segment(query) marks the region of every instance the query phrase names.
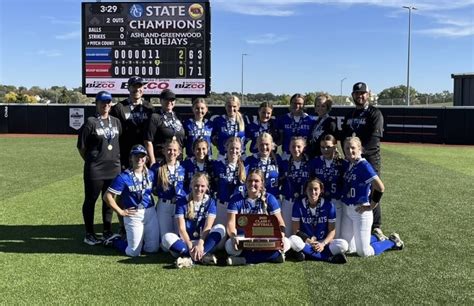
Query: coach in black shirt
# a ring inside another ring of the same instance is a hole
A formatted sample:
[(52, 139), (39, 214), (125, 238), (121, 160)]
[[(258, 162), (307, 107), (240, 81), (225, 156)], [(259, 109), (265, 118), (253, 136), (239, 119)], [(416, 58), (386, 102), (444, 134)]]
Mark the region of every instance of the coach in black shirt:
[(120, 137), (120, 148), (121, 164), (123, 169), (127, 169), (130, 167), (129, 160), (129, 153), (135, 144), (140, 144), (144, 145), (144, 133), (153, 112), (153, 106), (150, 102), (143, 99), (144, 90), (146, 83), (141, 77), (133, 76), (128, 81), (128, 86), (129, 96), (126, 100), (121, 101), (114, 106), (111, 111), (111, 115), (119, 119), (121, 123), (123, 131)]
[[(369, 104), (369, 90), (367, 85), (361, 81), (353, 85), (352, 97), (354, 101), (356, 108), (345, 116), (344, 122), (342, 128), (342, 143), (346, 137), (355, 136), (359, 137), (362, 143), (363, 148), (363, 152), (362, 156), (371, 164), (380, 177), (381, 171), (380, 140), (383, 136), (383, 129), (384, 121), (383, 116), (379, 109)], [(381, 225), (381, 210), (379, 205), (373, 210), (374, 218), (372, 227), (376, 236), (384, 236), (380, 229)]]

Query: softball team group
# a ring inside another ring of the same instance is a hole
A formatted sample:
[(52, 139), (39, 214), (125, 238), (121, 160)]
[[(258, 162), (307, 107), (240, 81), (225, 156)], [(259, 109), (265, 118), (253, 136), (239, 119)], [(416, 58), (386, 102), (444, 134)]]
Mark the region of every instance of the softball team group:
[[(78, 149), (84, 160), (84, 192), (83, 214), (86, 233), (84, 242), (90, 245), (102, 244), (114, 247), (129, 256), (139, 256), (141, 252), (154, 253), (161, 249), (175, 256), (177, 268), (190, 267), (197, 263), (215, 265), (220, 259), (228, 265), (240, 265), (265, 262), (284, 263), (285, 257), (297, 260), (315, 260), (333, 263), (347, 263), (346, 253), (355, 253), (363, 257), (377, 255), (387, 250), (401, 250), (404, 245), (398, 234), (384, 235), (380, 228), (380, 216), (376, 228), (373, 211), (379, 205), (385, 186), (374, 168), (363, 156), (364, 146), (357, 134), (360, 127), (369, 123), (363, 116), (368, 114), (369, 104), (357, 98), (369, 92), (365, 83), (354, 84), (353, 95), (359, 113), (345, 122), (351, 128), (349, 136), (338, 132), (333, 118), (329, 116), (332, 104), (331, 96), (319, 95), (315, 101), (316, 119), (304, 112), (304, 97), (296, 93), (291, 99), (289, 113), (279, 118), (272, 119), (272, 104), (262, 103), (257, 114), (246, 114), (254, 121), (246, 123), (240, 111), (240, 100), (234, 96), (229, 97), (225, 105), (226, 114), (210, 120), (207, 115), (207, 104), (203, 98), (194, 99), (192, 106), (194, 117), (182, 123), (174, 112), (175, 94), (165, 89), (161, 95), (161, 109), (154, 114), (152, 106), (143, 99), (145, 81), (139, 77), (132, 77), (128, 81), (130, 96), (111, 107), (112, 95), (107, 92), (99, 92), (96, 97), (97, 115), (89, 118), (78, 134)], [(279, 226), (284, 247), (276, 251), (254, 251), (240, 249), (239, 239), (243, 234), (236, 227), (236, 214), (267, 214), (275, 216)], [(103, 235), (99, 238), (94, 232), (94, 205), (102, 191)], [(111, 228), (112, 209), (118, 214), (121, 232), (113, 235)], [(342, 144), (344, 156), (337, 149), (338, 138)], [(370, 135), (380, 139), (381, 130)], [(217, 152), (212, 152), (213, 145), (217, 148)], [(276, 153), (281, 144), (281, 154)], [(247, 145), (250, 153), (246, 156)]]

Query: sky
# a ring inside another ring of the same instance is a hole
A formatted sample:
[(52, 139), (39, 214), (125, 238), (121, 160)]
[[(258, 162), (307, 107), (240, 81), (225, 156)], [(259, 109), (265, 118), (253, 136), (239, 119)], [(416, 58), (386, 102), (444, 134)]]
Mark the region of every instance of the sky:
[[(259, 93), (289, 94), (322, 91), (337, 95), (342, 91), (345, 95), (350, 93), (352, 84), (364, 80), (375, 94), (391, 86), (406, 85), (408, 41), (408, 11), (401, 6), (415, 6), (417, 10), (412, 10), (410, 85), (419, 92), (434, 93), (446, 90), (453, 91), (452, 73), (474, 73), (474, 0), (320, 0), (242, 0), (211, 0), (211, 90), (215, 92), (241, 92), (241, 78), (242, 53), (248, 54), (244, 59), (244, 92)], [(30, 87), (34, 86), (47, 87), (55, 86), (80, 87), (82, 82), (81, 35), (81, 0), (0, 0), (0, 84)]]

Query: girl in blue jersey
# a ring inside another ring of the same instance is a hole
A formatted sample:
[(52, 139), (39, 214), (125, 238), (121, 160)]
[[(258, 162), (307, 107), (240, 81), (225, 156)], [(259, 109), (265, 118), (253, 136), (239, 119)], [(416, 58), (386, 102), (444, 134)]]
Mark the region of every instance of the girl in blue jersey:
[(194, 156), (193, 143), (198, 139), (203, 139), (207, 141), (209, 150), (208, 149), (208, 154), (212, 157), (211, 142), (211, 138), (213, 127), (212, 123), (209, 119), (205, 118), (208, 112), (208, 107), (206, 102), (204, 98), (196, 98), (192, 104), (192, 110), (195, 117), (189, 119), (184, 122), (184, 126), (186, 139), (186, 154), (188, 158)]
[(344, 143), (344, 149), (346, 157), (350, 163), (348, 165), (343, 176), (343, 186), (341, 199), (343, 203), (343, 212), (341, 230), (341, 238), (350, 243), (352, 239), (354, 239), (357, 255), (364, 257), (378, 255), (386, 250), (393, 249), (402, 249), (404, 245), (398, 234), (392, 233), (389, 238), (379, 241), (375, 235), (371, 235), (371, 228), (373, 220), (373, 215), (372, 211), (378, 204), (384, 192), (384, 184), (369, 163), (365, 159), (361, 157), (362, 151), (361, 140), (357, 137), (348, 137)]
[[(230, 96), (227, 100), (225, 104), (226, 115), (224, 115), (217, 117), (213, 120), (213, 143), (217, 146), (218, 152), (218, 159), (222, 161), (225, 157), (226, 152), (226, 148), (225, 144), (230, 137), (237, 137), (241, 139), (242, 144), (246, 143), (245, 142), (245, 125), (244, 120), (242, 115), (239, 111), (240, 107), (240, 100), (235, 96)], [(243, 145), (241, 149), (244, 149)]]
[(290, 146), (291, 138), (295, 136), (300, 136), (306, 139), (308, 138), (313, 127), (315, 120), (311, 116), (304, 112), (304, 96), (300, 94), (294, 94), (290, 100), (290, 112), (287, 114), (278, 118), (277, 121), (277, 126), (280, 132), (282, 143), (282, 158), (287, 160), (290, 156)]
[(242, 160), (241, 161), (242, 143), (241, 138), (235, 137), (231, 137), (226, 141), (227, 154), (225, 160), (219, 160), (214, 162), (213, 167), (213, 173), (214, 185), (212, 189), (216, 192), (216, 196), (218, 200), (217, 209), (217, 214), (216, 223), (221, 224), (226, 224), (227, 220), (227, 207), (231, 196), (235, 193), (243, 190), (243, 186), (246, 178), (246, 169)]
[(320, 142), (320, 148), (322, 155), (315, 158), (310, 162), (309, 171), (310, 177), (319, 179), (324, 185), (324, 192), (323, 197), (334, 204), (336, 211), (336, 238), (340, 238), (342, 211), (342, 203), (340, 202), (342, 183), (342, 177), (344, 164), (346, 163), (341, 157), (337, 149), (337, 139), (333, 136), (327, 133)]
[(159, 200), (157, 207), (157, 211), (160, 234), (163, 235), (169, 232), (176, 232), (174, 218), (176, 201), (179, 197), (186, 196), (184, 189), (184, 183), (185, 173), (184, 169), (180, 164), (178, 157), (181, 153), (181, 148), (177, 140), (173, 138), (173, 139), (165, 144), (163, 153), (165, 157), (163, 161), (156, 163), (151, 168), (157, 173), (154, 186), (154, 194), (158, 196)]
[(202, 172), (211, 175), (212, 173), (212, 163), (209, 158), (208, 151), (209, 153), (209, 143), (203, 138), (198, 138), (193, 145), (193, 149), (194, 153), (193, 157), (187, 157), (182, 163), (182, 165), (185, 170), (184, 191), (189, 194), (191, 188), (190, 186), (191, 178), (197, 173)]
[(268, 102), (264, 102), (259, 105), (258, 115), (255, 120), (250, 123), (246, 125), (245, 130), (246, 143), (250, 141), (250, 146), (249, 151), (253, 154), (258, 153), (257, 139), (261, 134), (265, 132), (270, 134), (273, 138), (274, 143), (279, 145), (279, 135), (275, 120), (272, 117), (273, 105)]
[(206, 173), (196, 173), (191, 180), (191, 192), (188, 196), (177, 199), (175, 217), (177, 221), (179, 236), (174, 233), (166, 233), (163, 237), (163, 245), (165, 249), (170, 251), (173, 256), (177, 257), (176, 264), (177, 268), (190, 267), (195, 263), (212, 264), (217, 264), (217, 258), (211, 253), (215, 248), (225, 237), (225, 227), (220, 224), (213, 226), (216, 216), (216, 202), (214, 198), (209, 195), (209, 181)]
[[(142, 249), (146, 252), (158, 252), (160, 238), (158, 228), (158, 221), (154, 205), (152, 194), (152, 183), (155, 177), (155, 173), (146, 167), (147, 157), (147, 150), (141, 145), (136, 145), (132, 147), (130, 154), (132, 167), (124, 171), (115, 178), (110, 186), (104, 196), (104, 202), (120, 215), (124, 217), (124, 223), (127, 239), (126, 243), (117, 234), (112, 236), (103, 243), (107, 245), (113, 244), (117, 248), (131, 257), (139, 256)], [(116, 195), (120, 195), (123, 209), (117, 205), (115, 198)]]
[(264, 185), (264, 173), (259, 169), (252, 169), (246, 179), (246, 191), (233, 195), (230, 201), (227, 212), (227, 230), (229, 237), (224, 247), (229, 255), (227, 262), (228, 265), (241, 265), (249, 263), (274, 262), (280, 263), (284, 261), (284, 253), (281, 251), (244, 251), (239, 249), (238, 238), (242, 233), (237, 233), (236, 222), (236, 214), (265, 214), (274, 215), (278, 221), (280, 227), (282, 238), (284, 242), (285, 252), (291, 245), (290, 241), (285, 236), (285, 224), (281, 215), (280, 207), (276, 198), (272, 195), (266, 192)]
[(264, 173), (265, 181), (265, 187), (266, 191), (278, 198), (280, 194), (279, 185), (279, 166), (281, 163), (281, 158), (273, 152), (274, 144), (272, 136), (268, 133), (264, 132), (258, 137), (257, 141), (258, 153), (248, 157), (245, 159), (245, 163), (246, 167), (250, 170), (255, 168), (260, 169)]
[[(280, 176), (281, 182), (282, 208), (282, 213), (285, 224), (291, 224), (293, 205), (298, 197), (304, 193), (304, 185), (309, 177), (309, 161), (303, 152), (304, 152), (306, 145), (306, 140), (302, 137), (292, 137), (290, 145), (291, 156), (289, 160), (283, 160), (281, 164)], [(289, 225), (286, 229), (286, 234), (287, 236), (291, 235), (291, 228)]]
[(327, 261), (333, 263), (346, 263), (347, 260), (344, 254), (348, 249), (348, 244), (345, 240), (339, 239), (335, 239), (335, 232), (336, 212), (332, 203), (323, 197), (324, 191), (324, 185), (319, 179), (313, 178), (308, 181), (305, 188), (305, 195), (297, 200), (293, 208), (292, 219), (292, 230), (293, 234), (290, 238), (292, 249), (299, 253), (298, 259), (302, 260), (305, 259), (310, 260)]

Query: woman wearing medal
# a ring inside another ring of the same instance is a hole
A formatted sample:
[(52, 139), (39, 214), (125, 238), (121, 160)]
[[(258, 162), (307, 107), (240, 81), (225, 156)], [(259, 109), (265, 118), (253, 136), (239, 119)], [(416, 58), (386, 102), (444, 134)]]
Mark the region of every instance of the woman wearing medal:
[(187, 194), (191, 191), (191, 180), (194, 175), (201, 172), (206, 174), (210, 176), (212, 173), (213, 165), (208, 153), (210, 149), (209, 144), (204, 138), (198, 138), (193, 144), (193, 149), (194, 153), (192, 157), (188, 157), (183, 161), (182, 165), (185, 170), (185, 175), (184, 188)]
[(304, 195), (297, 200), (293, 208), (292, 217), (292, 230), (293, 234), (290, 238), (292, 249), (298, 253), (297, 260), (308, 260), (325, 261), (337, 264), (342, 264), (348, 262), (344, 253), (348, 250), (348, 245), (347, 241), (340, 239), (334, 239), (336, 230), (335, 231), (336, 213), (335, 208), (329, 199), (324, 199), (324, 185), (319, 179), (313, 178), (307, 182)]
[[(229, 237), (225, 244), (225, 249), (229, 256), (227, 260), (227, 265), (241, 265), (253, 263), (271, 262), (280, 263), (285, 262), (284, 254), (290, 247), (290, 242), (285, 236), (285, 224), (282, 217), (280, 207), (276, 198), (265, 190), (264, 183), (264, 173), (259, 169), (252, 169), (249, 173), (246, 179), (245, 190), (232, 196), (227, 211), (227, 230)], [(236, 223), (236, 214), (265, 214), (275, 216), (279, 225), (284, 246), (284, 250), (266, 251), (253, 251), (240, 249), (237, 238), (243, 234), (237, 230)]]
[(206, 118), (208, 111), (208, 107), (206, 102), (204, 98), (195, 98), (192, 103), (192, 110), (195, 117), (189, 119), (184, 122), (184, 126), (186, 137), (186, 157), (194, 157), (193, 146), (196, 140), (203, 139), (207, 141), (209, 148), (207, 154), (212, 157), (212, 151), (211, 138), (213, 127), (212, 122)]
[(336, 120), (328, 115), (331, 110), (333, 101), (331, 97), (327, 94), (321, 94), (316, 97), (315, 102), (315, 111), (318, 116), (311, 131), (310, 135), (308, 139), (308, 147), (306, 151), (310, 159), (320, 156), (322, 153), (320, 149), (320, 143), (325, 135), (330, 134), (335, 136), (337, 131), (337, 127)]
[(216, 202), (214, 198), (209, 195), (209, 180), (207, 174), (203, 173), (196, 173), (191, 180), (191, 193), (186, 197), (179, 198), (176, 204), (175, 219), (176, 217), (179, 232), (179, 236), (174, 233), (166, 233), (163, 237), (163, 245), (165, 249), (170, 251), (173, 256), (177, 257), (176, 264), (176, 268), (189, 267), (196, 263), (215, 265), (217, 263), (217, 259), (212, 253), (216, 247), (225, 237), (225, 227), (221, 224), (214, 225), (216, 214)]
[(173, 110), (176, 102), (176, 95), (170, 90), (166, 89), (161, 92), (160, 97), (161, 108), (158, 112), (153, 114), (150, 120), (147, 128), (145, 132), (144, 142), (147, 149), (150, 160), (150, 165), (152, 165), (163, 160), (164, 159), (163, 148), (165, 144), (173, 139), (177, 141), (180, 147), (183, 147), (185, 132), (181, 122)]
[[(276, 126), (276, 121), (272, 117), (273, 105), (268, 102), (262, 102), (259, 107), (257, 119), (246, 125), (245, 130), (246, 142), (250, 142), (249, 152), (253, 154), (258, 153), (257, 140), (260, 135), (265, 132), (271, 135), (275, 144), (278, 145), (280, 144), (279, 139), (280, 136)], [(276, 145), (273, 150), (276, 152)]]
[(311, 130), (314, 124), (314, 119), (304, 111), (305, 96), (298, 94), (294, 94), (290, 100), (290, 104), (289, 113), (278, 118), (277, 121), (277, 126), (280, 133), (280, 138), (282, 142), (282, 158), (286, 160), (290, 158), (290, 142), (292, 137), (299, 136), (305, 139), (309, 137)]
[[(142, 250), (150, 253), (157, 252), (159, 247), (159, 240), (158, 221), (152, 195), (152, 183), (155, 178), (155, 173), (147, 169), (146, 165), (147, 159), (147, 150), (141, 145), (134, 145), (130, 152), (130, 160), (131, 168), (124, 171), (114, 179), (104, 196), (104, 199), (109, 206), (120, 215), (124, 217), (124, 224), (126, 232), (127, 241), (122, 240), (120, 235), (115, 235), (104, 241), (104, 245), (112, 245), (129, 256), (134, 257), (139, 256)], [(115, 195), (120, 195), (123, 208), (118, 205), (115, 199)]]
[[(94, 226), (94, 218), (95, 204), (101, 192), (104, 195), (112, 180), (121, 172), (119, 142), (119, 137), (122, 130), (120, 122), (117, 118), (109, 115), (112, 100), (112, 96), (109, 92), (101, 91), (96, 96), (95, 100), (97, 112), (95, 116), (88, 118), (86, 122), (81, 128), (78, 135), (77, 147), (81, 156), (84, 161), (84, 170), (83, 174), (85, 198), (83, 203), (82, 210), (85, 227), (85, 232), (84, 244), (95, 245), (103, 242), (95, 235)], [(102, 205), (103, 233), (103, 238), (107, 239), (113, 235), (111, 229), (112, 211), (103, 200)]]

